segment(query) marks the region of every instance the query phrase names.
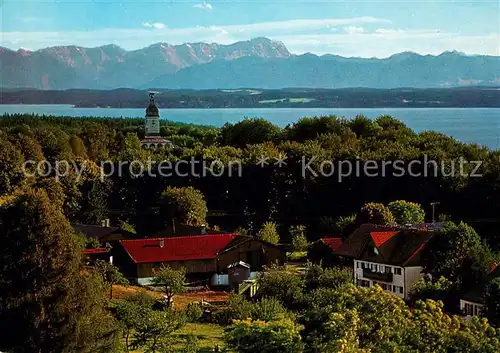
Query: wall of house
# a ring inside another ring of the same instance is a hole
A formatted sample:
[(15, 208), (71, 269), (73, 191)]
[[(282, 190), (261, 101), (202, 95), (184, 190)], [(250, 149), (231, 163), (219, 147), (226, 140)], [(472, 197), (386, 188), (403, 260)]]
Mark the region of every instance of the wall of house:
[(110, 253), (113, 258), (113, 264), (118, 267), (118, 268), (127, 279), (134, 281), (137, 277), (137, 265), (130, 257), (130, 256), (123, 248), (120, 244), (116, 244), (112, 249)]
[[(405, 290), (406, 286), (405, 283), (404, 268), (399, 266), (388, 265), (364, 261), (354, 260), (354, 283), (359, 286), (363, 286), (370, 287), (378, 283), (384, 290), (395, 294), (404, 299), (405, 297)], [(375, 272), (385, 273), (389, 270), (392, 275), (392, 281), (389, 282), (380, 280), (376, 280), (363, 276), (363, 267), (367, 268)]]
[(406, 267), (404, 268), (405, 272), (405, 299), (408, 299), (409, 295), (410, 292), (414, 284), (424, 276), (422, 272), (423, 268), (423, 267), (419, 266), (416, 266), (412, 267)]
[(182, 268), (186, 269), (186, 274), (197, 273), (209, 273), (216, 272), (217, 268), (217, 264), (216, 259), (206, 259), (202, 260), (197, 260), (175, 261), (164, 262), (150, 263), (145, 263), (137, 264), (137, 278), (146, 278), (154, 276), (154, 272), (158, 270), (163, 266), (168, 266), (174, 269), (178, 269)]
[(473, 316), (477, 316), (482, 315), (482, 311), (484, 310), (484, 305), (479, 303), (468, 301), (461, 299), (460, 302), (460, 309), (466, 318), (466, 319), (470, 319)]
[(255, 239), (253, 239), (237, 245), (233, 248), (219, 255), (219, 273), (226, 271), (227, 267), (231, 264), (241, 261), (248, 263), (251, 267), (251, 271), (260, 271), (264, 265), (269, 265), (275, 262), (284, 263), (285, 259), (285, 254), (283, 250), (277, 246), (261, 242)]

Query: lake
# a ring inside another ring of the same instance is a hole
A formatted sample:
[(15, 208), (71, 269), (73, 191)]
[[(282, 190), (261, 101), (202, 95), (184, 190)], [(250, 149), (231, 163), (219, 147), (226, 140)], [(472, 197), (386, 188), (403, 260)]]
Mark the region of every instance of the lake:
[[(390, 115), (402, 121), (417, 132), (428, 130), (432, 130), (444, 133), (464, 142), (473, 142), (494, 149), (500, 149), (500, 108), (337, 108), (239, 108), (235, 109), (160, 109), (161, 118), (173, 121), (205, 125), (221, 126), (227, 122), (235, 123), (245, 117), (262, 117), (279, 126), (283, 127), (298, 120), (299, 118), (307, 116), (335, 115), (350, 118), (354, 117), (358, 114), (363, 114), (370, 118), (375, 118), (381, 115)], [(89, 117), (144, 117), (145, 108), (75, 108), (70, 105), (0, 105), (0, 114), (9, 113), (31, 113), (60, 116)]]

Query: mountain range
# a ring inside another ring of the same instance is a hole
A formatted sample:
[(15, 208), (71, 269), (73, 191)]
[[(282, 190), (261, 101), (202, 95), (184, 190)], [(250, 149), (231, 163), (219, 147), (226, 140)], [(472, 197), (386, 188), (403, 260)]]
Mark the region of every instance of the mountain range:
[(421, 88), (493, 85), (500, 85), (500, 56), (468, 55), (456, 52), (445, 52), (436, 56), (405, 52), (386, 58), (348, 58), (335, 55), (291, 54), (283, 43), (265, 38), (256, 38), (228, 45), (201, 43), (188, 43), (180, 45), (158, 43), (139, 50), (127, 51), (115, 45), (87, 48), (76, 46), (60, 46), (31, 51), (21, 49), (16, 51), (0, 47), (1, 88), (6, 89), (28, 89), (61, 90), (74, 88), (95, 89), (133, 88), (150, 89), (198, 89), (254, 87), (269, 89), (275, 89), (287, 87), (318, 88), (368, 87), (373, 88), (389, 88), (412, 87)]

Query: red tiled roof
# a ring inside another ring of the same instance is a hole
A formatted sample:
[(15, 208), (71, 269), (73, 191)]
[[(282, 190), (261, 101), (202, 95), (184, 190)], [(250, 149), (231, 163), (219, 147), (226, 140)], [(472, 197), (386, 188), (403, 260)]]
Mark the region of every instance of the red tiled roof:
[(395, 235), (399, 233), (399, 231), (389, 231), (385, 232), (370, 232), (370, 235), (376, 247), (380, 247), (382, 245), (390, 239)]
[(94, 249), (85, 249), (83, 252), (88, 255), (89, 254), (101, 254), (109, 252), (110, 249), (108, 248), (96, 248)]
[[(228, 245), (234, 239), (239, 235), (236, 234), (218, 234), (214, 235), (208, 235), (192, 236), (148, 239), (128, 240), (119, 241), (120, 243), (135, 263), (163, 262), (189, 260), (208, 259), (212, 259), (216, 258), (218, 253)], [(159, 247), (162, 240), (164, 247)]]
[(343, 242), (341, 238), (322, 238), (321, 240), (330, 247), (333, 251), (334, 252), (341, 246)]

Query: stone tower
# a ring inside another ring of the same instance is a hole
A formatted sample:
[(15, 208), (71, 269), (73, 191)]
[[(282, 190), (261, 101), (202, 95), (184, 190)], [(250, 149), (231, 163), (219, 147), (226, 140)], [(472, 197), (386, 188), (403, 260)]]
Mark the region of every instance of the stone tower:
[(145, 123), (145, 138), (141, 142), (141, 146), (145, 148), (155, 149), (160, 148), (172, 148), (173, 146), (171, 142), (161, 137), (160, 132), (160, 119), (159, 110), (155, 103), (154, 96), (154, 92), (149, 92), (150, 100), (149, 104), (146, 110)]

